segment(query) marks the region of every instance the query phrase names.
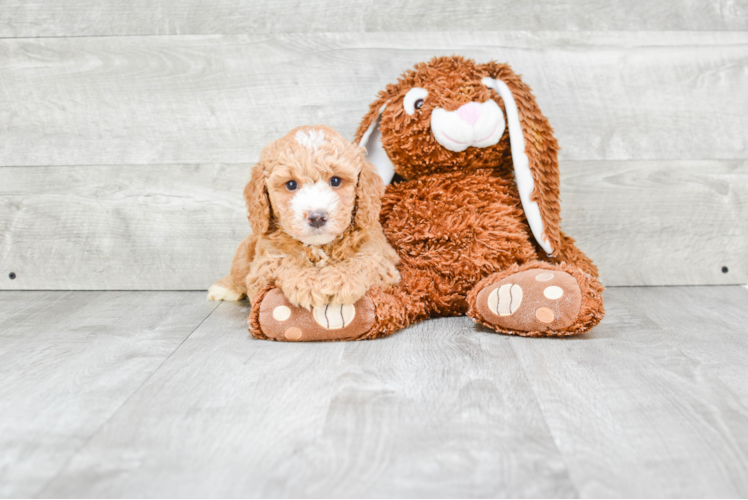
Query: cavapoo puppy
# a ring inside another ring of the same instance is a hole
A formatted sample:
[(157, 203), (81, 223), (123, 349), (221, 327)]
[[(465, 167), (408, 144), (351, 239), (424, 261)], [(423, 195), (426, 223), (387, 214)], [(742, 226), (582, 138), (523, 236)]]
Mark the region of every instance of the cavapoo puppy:
[[(277, 325), (262, 325), (262, 332), (250, 330), (257, 336), (267, 338), (275, 330), (279, 339), (301, 340), (293, 337), (305, 334), (313, 336), (316, 328), (345, 330), (357, 315), (354, 306), (372, 286), (387, 287), (398, 282), (399, 274), (395, 266), (399, 257), (386, 241), (379, 219), (384, 184), (375, 167), (366, 161), (364, 149), (349, 142), (332, 129), (324, 126), (303, 126), (265, 147), (244, 191), (252, 233), (241, 243), (234, 257), (229, 275), (209, 288), (210, 300), (239, 300), (246, 295), (254, 305), (258, 300), (275, 304), (270, 314)], [(284, 329), (282, 323), (292, 316), (295, 308), (310, 310), (317, 324), (300, 333), (297, 328)]]

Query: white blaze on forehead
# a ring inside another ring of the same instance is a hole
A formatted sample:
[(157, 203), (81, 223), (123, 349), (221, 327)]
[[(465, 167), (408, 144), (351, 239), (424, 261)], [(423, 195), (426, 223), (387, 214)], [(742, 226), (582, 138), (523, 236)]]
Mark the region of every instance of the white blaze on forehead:
[(319, 146), (326, 143), (323, 130), (318, 130), (313, 129), (306, 131), (300, 130), (295, 134), (295, 138), (298, 143), (303, 146), (314, 151), (316, 151)]

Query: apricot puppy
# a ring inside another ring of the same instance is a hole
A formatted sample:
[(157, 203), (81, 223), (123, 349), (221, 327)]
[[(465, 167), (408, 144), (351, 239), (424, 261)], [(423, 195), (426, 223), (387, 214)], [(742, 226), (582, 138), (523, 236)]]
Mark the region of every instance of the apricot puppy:
[[(268, 145), (263, 151), (244, 192), (253, 233), (240, 244), (233, 261), (230, 274), (209, 288), (210, 300), (238, 300), (246, 296), (253, 302), (261, 291), (264, 297), (270, 288), (279, 288), (290, 306), (308, 310), (356, 304), (372, 286), (387, 287), (400, 281), (396, 266), (398, 256), (386, 241), (379, 219), (384, 184), (376, 169), (365, 158), (365, 151), (326, 126), (305, 126), (296, 128), (284, 137)], [(328, 322), (323, 312), (316, 315)]]

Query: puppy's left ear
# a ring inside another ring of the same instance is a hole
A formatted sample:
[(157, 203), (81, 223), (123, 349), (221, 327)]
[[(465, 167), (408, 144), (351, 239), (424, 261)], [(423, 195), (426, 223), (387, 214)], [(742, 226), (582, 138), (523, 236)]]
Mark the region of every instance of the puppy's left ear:
[(482, 79), (482, 83), (497, 92), (504, 102), (515, 178), (522, 205), (533, 235), (538, 243), (550, 256), (556, 253), (560, 245), (560, 227), (559, 176), (557, 154), (559, 147), (548, 120), (541, 112), (530, 89), (508, 65), (493, 62), (482, 66), (490, 76)]
[(270, 205), (265, 180), (265, 166), (260, 160), (253, 168), (250, 181), (246, 185), (244, 191), (244, 196), (248, 212), (248, 217), (252, 230), (253, 234), (260, 236), (268, 232), (271, 226), (271, 220)]
[(362, 158), (362, 166), (356, 187), (356, 205), (354, 219), (354, 224), (361, 228), (369, 228), (374, 226), (378, 221), (381, 208), (381, 199), (384, 193), (385, 186), (381, 176), (374, 165)]

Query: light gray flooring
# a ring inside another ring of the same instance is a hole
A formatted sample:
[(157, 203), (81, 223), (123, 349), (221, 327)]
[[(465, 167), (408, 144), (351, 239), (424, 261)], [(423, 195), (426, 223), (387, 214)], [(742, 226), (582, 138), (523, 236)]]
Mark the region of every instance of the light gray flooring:
[(250, 339), (246, 330), (247, 303), (207, 303), (204, 292), (0, 292), (0, 496), (81, 497), (197, 496), (416, 497), (556, 496), (569, 497), (628, 496), (748, 497), (748, 290), (740, 286), (710, 287), (612, 288), (606, 291), (607, 318), (587, 335), (568, 339), (527, 339), (494, 334), (463, 318), (431, 320), (381, 340), (351, 343), (285, 344)]

